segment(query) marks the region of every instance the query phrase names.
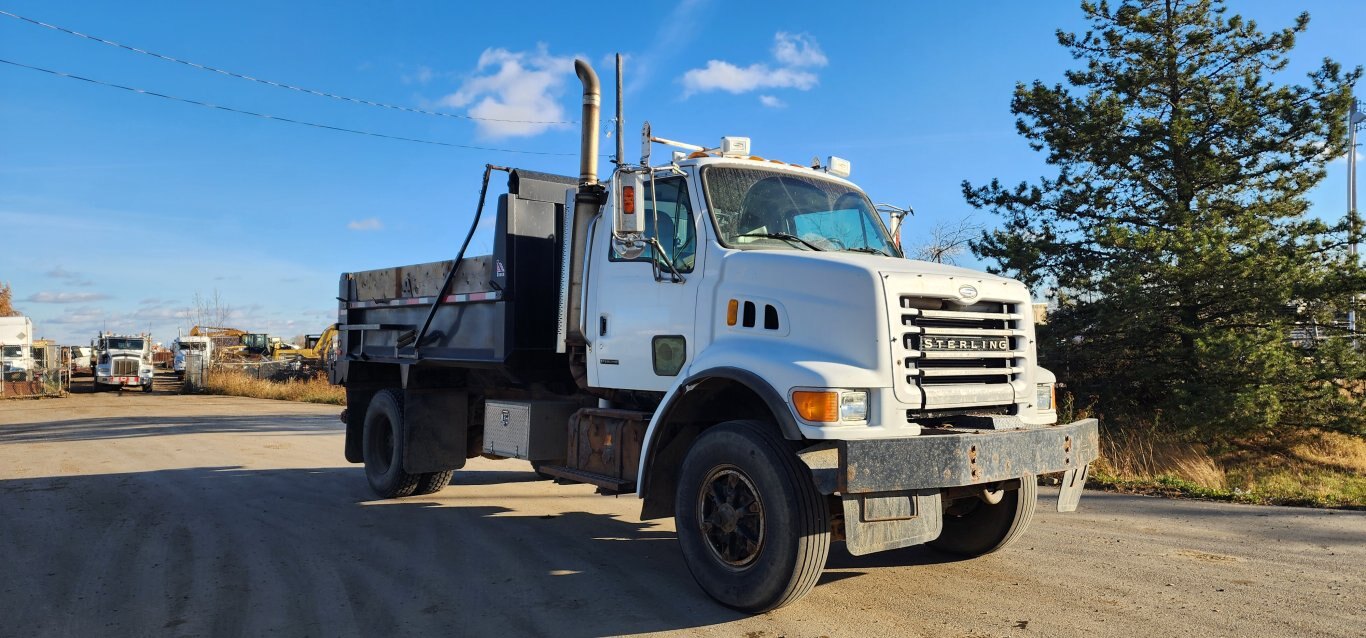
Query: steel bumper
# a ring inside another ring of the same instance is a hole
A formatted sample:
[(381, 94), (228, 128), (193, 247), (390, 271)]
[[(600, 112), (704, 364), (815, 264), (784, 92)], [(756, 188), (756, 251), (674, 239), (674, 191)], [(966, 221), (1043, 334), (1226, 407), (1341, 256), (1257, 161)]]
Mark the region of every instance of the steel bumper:
[(829, 441), (802, 451), (798, 454), (811, 470), (819, 490), (827, 494), (840, 493), (845, 495), (930, 490), (992, 483), (1033, 475), (1065, 472), (1058, 510), (1071, 512), (1079, 498), (1089, 464), (1099, 456), (1098, 420), (1084, 419), (1069, 424), (1017, 430), (978, 430), (928, 431), (918, 436), (896, 439)]

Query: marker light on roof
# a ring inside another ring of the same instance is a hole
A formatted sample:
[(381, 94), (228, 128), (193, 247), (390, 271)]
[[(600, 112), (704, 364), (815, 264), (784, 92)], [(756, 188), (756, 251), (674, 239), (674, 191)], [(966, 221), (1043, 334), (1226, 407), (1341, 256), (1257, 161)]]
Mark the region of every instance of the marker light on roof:
[(826, 172), (837, 177), (847, 178), (851, 172), (851, 165), (848, 160), (834, 156), (829, 156), (827, 164)]
[(746, 137), (723, 137), (721, 147), (723, 157), (747, 157), (751, 155), (751, 149), (750, 138)]

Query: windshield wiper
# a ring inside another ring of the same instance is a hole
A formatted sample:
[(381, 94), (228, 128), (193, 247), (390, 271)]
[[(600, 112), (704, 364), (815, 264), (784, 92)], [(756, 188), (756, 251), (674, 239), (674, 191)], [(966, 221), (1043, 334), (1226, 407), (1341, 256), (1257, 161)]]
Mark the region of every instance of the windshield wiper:
[(797, 242), (809, 248), (814, 251), (824, 251), (821, 248), (797, 236), (787, 233), (746, 233), (737, 236), (740, 237), (755, 237), (776, 239), (785, 240), (791, 242)]
[(892, 256), (882, 250), (870, 247), (848, 247), (841, 250), (848, 252), (855, 252), (881, 255), (886, 256)]

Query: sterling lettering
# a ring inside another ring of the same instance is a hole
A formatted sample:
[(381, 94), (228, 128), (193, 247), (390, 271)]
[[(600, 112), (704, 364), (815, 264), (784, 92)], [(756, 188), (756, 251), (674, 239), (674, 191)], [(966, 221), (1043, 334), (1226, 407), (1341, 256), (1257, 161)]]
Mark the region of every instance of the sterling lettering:
[(923, 336), (921, 340), (921, 350), (926, 351), (1010, 351), (1009, 338), (957, 337), (943, 337)]

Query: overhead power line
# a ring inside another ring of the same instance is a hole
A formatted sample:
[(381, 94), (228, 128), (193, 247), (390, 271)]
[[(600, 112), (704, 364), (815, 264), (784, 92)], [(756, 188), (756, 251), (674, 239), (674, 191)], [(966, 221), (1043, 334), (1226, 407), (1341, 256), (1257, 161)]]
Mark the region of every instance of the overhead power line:
[(478, 121), (539, 124), (577, 124), (577, 121), (533, 120), (505, 119), (473, 116), (432, 111), (340, 95), (285, 83), (253, 77), (248, 75), (166, 55), (90, 35), (9, 12), (0, 9), (0, 14), (38, 26), (96, 42), (191, 67), (257, 83), (323, 97), (354, 103), (394, 110), (432, 116)]
[(473, 150), (551, 156), (564, 156), (577, 155), (576, 153), (535, 151), (468, 145), (385, 134), (346, 128), (249, 111), (215, 104), (102, 81), (44, 68), (20, 63), (0, 58), (0, 63), (94, 84), (198, 106), (276, 121), (329, 130), (394, 140)]

